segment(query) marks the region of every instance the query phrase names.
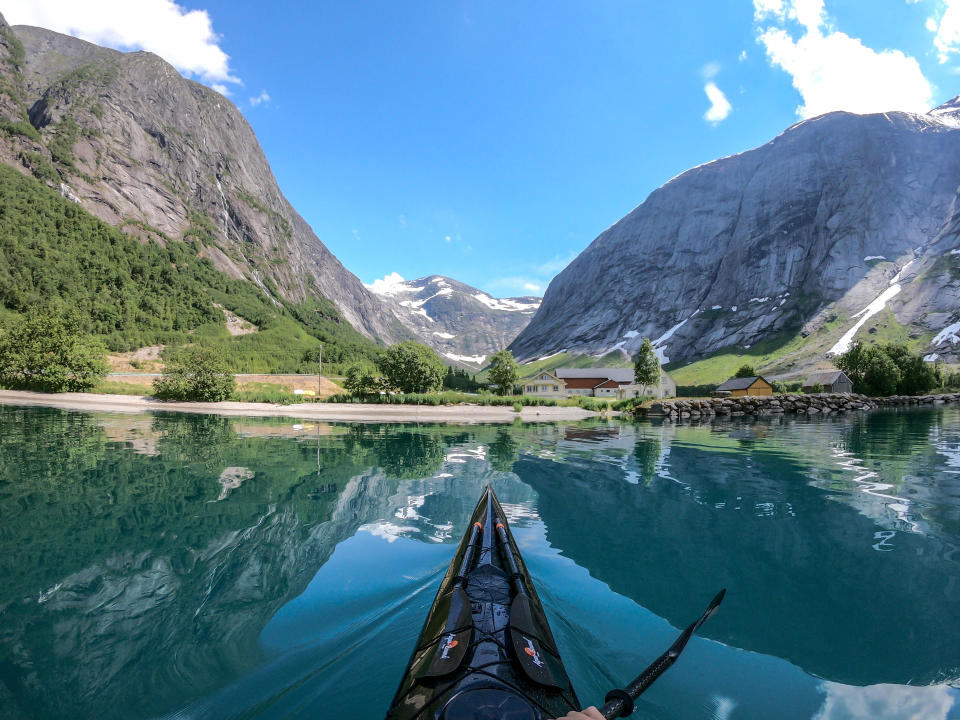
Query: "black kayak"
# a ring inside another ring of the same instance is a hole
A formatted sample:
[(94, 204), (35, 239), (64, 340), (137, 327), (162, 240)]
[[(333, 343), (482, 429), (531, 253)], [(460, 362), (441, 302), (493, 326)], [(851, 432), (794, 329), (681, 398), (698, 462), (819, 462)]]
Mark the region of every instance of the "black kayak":
[(473, 513), (469, 527), (440, 586), (398, 690), (387, 714), (388, 720), (543, 720), (560, 717), (581, 707), (563, 665), (537, 593), (509, 529), (502, 509), (489, 484)]

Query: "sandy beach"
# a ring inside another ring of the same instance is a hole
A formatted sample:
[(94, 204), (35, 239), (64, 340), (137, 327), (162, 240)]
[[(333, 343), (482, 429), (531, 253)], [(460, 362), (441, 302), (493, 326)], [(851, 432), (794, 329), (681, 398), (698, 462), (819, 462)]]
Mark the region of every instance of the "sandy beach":
[[(509, 405), (496, 407), (468, 405), (436, 406), (311, 403), (284, 405), (263, 403), (235, 402), (208, 403), (163, 401), (147, 396), (77, 393), (50, 394), (24, 391), (0, 390), (0, 405), (38, 406), (87, 411), (107, 411), (131, 413), (152, 412), (178, 412), (258, 417), (280, 416), (326, 421), (407, 423), (426, 422), (464, 424), (513, 422), (518, 416)], [(518, 418), (525, 422), (574, 421), (596, 416), (596, 413), (577, 407), (524, 407)]]

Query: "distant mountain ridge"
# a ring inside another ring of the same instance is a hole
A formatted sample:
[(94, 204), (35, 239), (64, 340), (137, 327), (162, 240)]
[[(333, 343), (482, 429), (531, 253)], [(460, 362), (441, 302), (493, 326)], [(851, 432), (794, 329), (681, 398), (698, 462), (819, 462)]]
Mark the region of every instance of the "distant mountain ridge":
[(960, 335), (960, 97), (923, 115), (900, 112), (865, 115), (835, 112), (798, 123), (764, 146), (688, 170), (659, 188), (627, 216), (604, 232), (550, 283), (539, 311), (510, 347), (521, 360), (562, 352), (607, 356), (634, 353), (644, 337), (652, 338), (663, 360), (687, 363), (731, 347), (744, 351), (760, 343), (771, 357), (767, 370), (779, 375), (797, 375), (823, 365), (829, 353), (843, 350), (853, 339), (906, 341), (932, 358), (957, 359)]
[(484, 365), (490, 355), (505, 348), (530, 321), (540, 304), (540, 298), (530, 296), (507, 298), (496, 298), (464, 283), (439, 275), (426, 276), (412, 281), (406, 281), (396, 272), (384, 278), (366, 286), (389, 306), (404, 325), (448, 360), (464, 367), (476, 369)]

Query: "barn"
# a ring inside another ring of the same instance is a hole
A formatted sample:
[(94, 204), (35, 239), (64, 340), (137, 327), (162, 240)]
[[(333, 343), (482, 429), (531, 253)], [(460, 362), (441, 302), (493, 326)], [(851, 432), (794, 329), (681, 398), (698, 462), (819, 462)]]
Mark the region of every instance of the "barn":
[(771, 396), (773, 393), (772, 385), (761, 376), (753, 376), (755, 377), (733, 378), (729, 379), (716, 388), (716, 392), (724, 394), (728, 392), (732, 397), (751, 396)]
[(853, 384), (850, 378), (841, 370), (833, 370), (814, 373), (805, 381), (802, 387), (804, 393), (812, 393), (817, 385), (821, 385), (824, 392), (839, 393), (853, 393)]

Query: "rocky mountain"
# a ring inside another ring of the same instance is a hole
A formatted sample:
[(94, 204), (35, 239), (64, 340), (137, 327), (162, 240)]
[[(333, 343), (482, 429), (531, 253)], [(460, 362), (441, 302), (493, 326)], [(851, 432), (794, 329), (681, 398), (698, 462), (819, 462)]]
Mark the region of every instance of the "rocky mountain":
[(642, 204), (595, 239), (548, 287), (540, 310), (511, 346), (518, 358), (529, 359), (562, 351), (600, 355), (634, 352), (645, 336), (653, 339), (664, 360), (690, 362), (726, 348), (748, 349), (760, 343), (772, 359), (766, 370), (780, 376), (799, 375), (849, 345), (853, 338), (907, 341), (933, 358), (957, 359), (960, 326), (960, 97), (923, 115), (898, 112), (864, 115), (837, 112), (800, 122), (761, 147), (691, 169), (654, 191)]
[(495, 298), (475, 288), (447, 277), (435, 275), (405, 282), (398, 273), (394, 273), (365, 287), (382, 298), (404, 325), (450, 361), (469, 368), (480, 368), (490, 355), (508, 346), (530, 321), (540, 304), (540, 297)]
[(231, 102), (210, 88), (185, 78), (158, 56), (145, 52), (121, 53), (36, 27), (11, 27), (0, 17), (0, 160), (35, 176), (103, 220), (137, 236), (162, 243), (192, 237), (202, 245), (201, 253), (231, 277), (250, 279), (272, 298), (300, 304), (326, 300), (334, 305), (341, 318), (368, 337), (390, 342), (408, 334), (388, 309), (341, 265), (284, 197), (250, 125)]

